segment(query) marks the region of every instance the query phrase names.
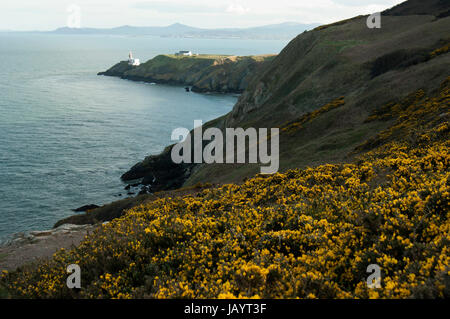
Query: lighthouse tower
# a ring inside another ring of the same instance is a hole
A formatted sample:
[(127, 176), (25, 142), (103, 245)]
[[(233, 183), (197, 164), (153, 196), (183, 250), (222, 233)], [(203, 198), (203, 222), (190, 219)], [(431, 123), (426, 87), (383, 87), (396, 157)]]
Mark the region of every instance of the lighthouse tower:
[(138, 59), (134, 59), (133, 56), (132, 52), (130, 50), (129, 55), (128, 64), (131, 66), (139, 66), (140, 64), (140, 60)]

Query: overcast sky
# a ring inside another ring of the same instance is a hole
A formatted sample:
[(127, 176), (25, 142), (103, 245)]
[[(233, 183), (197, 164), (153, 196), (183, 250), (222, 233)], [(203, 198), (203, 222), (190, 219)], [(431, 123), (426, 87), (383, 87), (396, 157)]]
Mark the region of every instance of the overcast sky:
[(67, 10), (73, 3), (81, 8), (81, 27), (95, 27), (106, 28), (124, 25), (145, 26), (162, 26), (172, 24), (176, 22), (198, 27), (212, 28), (229, 27), (245, 27), (288, 22), (311, 23), (327, 23), (362, 14), (378, 12), (402, 2), (402, 0), (253, 0), (114, 0), (0, 0), (0, 30), (51, 30), (59, 27), (66, 26), (69, 14)]

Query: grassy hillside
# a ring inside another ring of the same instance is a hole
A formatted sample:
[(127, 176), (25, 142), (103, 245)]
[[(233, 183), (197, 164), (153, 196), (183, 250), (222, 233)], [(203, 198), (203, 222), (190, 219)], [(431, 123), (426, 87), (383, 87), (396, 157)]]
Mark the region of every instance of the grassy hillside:
[[(314, 30), (303, 33), (296, 38), (274, 59), (255, 71), (245, 90), (231, 113), (208, 124), (204, 127), (281, 128), (280, 141), (280, 171), (329, 163), (339, 163), (353, 161), (355, 154), (354, 149), (367, 140), (374, 137), (392, 124), (393, 119), (388, 117), (371, 121), (365, 121), (373, 113), (383, 109), (388, 104), (397, 103), (418, 90), (422, 90), (427, 94), (432, 94), (448, 74), (450, 67), (449, 44), (450, 18), (442, 14), (450, 5), (446, 2), (437, 0), (426, 6), (428, 11), (423, 11), (423, 3), (419, 1), (409, 1), (382, 14), (382, 29), (368, 29), (366, 23), (367, 17), (358, 17), (319, 27)], [(155, 175), (159, 183), (153, 187), (160, 190), (183, 186), (190, 186), (200, 183), (238, 183), (260, 171), (260, 165), (166, 165), (171, 152), (169, 147), (159, 156), (150, 156), (122, 176), (126, 180), (143, 178), (145, 183), (150, 183)], [(299, 121), (317, 111), (321, 112), (301, 125), (298, 130), (286, 132), (285, 126)], [(339, 106), (323, 112), (324, 107), (339, 99), (343, 101)]]
[[(259, 72), (230, 114), (222, 122), (224, 127), (278, 127), (282, 129), (291, 120), (301, 118), (341, 98), (345, 103), (318, 116), (301, 125), (301, 129), (289, 134), (282, 132), (280, 136), (280, 171), (328, 163), (335, 163), (352, 160), (355, 148), (366, 140), (376, 135), (392, 123), (392, 117), (368, 122), (367, 117), (389, 103), (395, 103), (421, 89), (431, 94), (449, 74), (450, 65), (449, 44), (450, 17), (440, 18), (431, 15), (409, 16), (382, 16), (382, 29), (373, 30), (366, 28), (366, 17), (360, 17), (304, 33), (292, 41), (274, 60), (268, 67)], [(184, 185), (192, 185), (199, 182), (224, 183), (237, 182), (258, 172), (258, 166), (246, 165), (203, 165), (195, 169)]]
[[(392, 116), (392, 124), (375, 138), (359, 146), (364, 151), (352, 164), (331, 164), (269, 176), (256, 176), (240, 185), (232, 184), (205, 190), (197, 194), (170, 198), (161, 198), (131, 209), (126, 215), (99, 229), (75, 249), (56, 253), (52, 260), (24, 267), (16, 272), (2, 274), (0, 289), (5, 296), (44, 298), (261, 298), (450, 298), (450, 222), (449, 124), (450, 76), (432, 96), (420, 91), (397, 104), (392, 104), (366, 118), (368, 122)], [(82, 268), (82, 290), (69, 290), (66, 286), (66, 266), (75, 263)], [(379, 264), (382, 270), (382, 289), (368, 289), (366, 284), (367, 267), (371, 264)], [(287, 125), (288, 131), (300, 127)], [(312, 119), (310, 115), (301, 125)]]
[(192, 90), (198, 92), (205, 92), (240, 93), (246, 88), (253, 73), (267, 61), (273, 59), (274, 55), (240, 57), (236, 56), (214, 55), (197, 55), (190, 57), (170, 55), (160, 55), (137, 67), (128, 66), (127, 62), (121, 62), (105, 72), (99, 74), (101, 75), (118, 76), (126, 79), (140, 81), (170, 84), (176, 84), (192, 86)]

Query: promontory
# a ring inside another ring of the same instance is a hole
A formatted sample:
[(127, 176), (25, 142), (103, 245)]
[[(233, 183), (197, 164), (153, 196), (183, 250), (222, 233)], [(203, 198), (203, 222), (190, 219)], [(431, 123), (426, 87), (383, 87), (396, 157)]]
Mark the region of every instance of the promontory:
[(241, 56), (211, 55), (206, 55), (200, 54), (191, 56), (159, 55), (152, 59), (138, 66), (129, 65), (128, 61), (123, 61), (115, 65), (105, 72), (98, 73), (99, 75), (112, 76), (130, 80), (161, 84), (169, 84), (190, 86), (192, 91), (202, 93), (242, 93), (247, 87), (254, 73), (265, 64), (275, 58), (275, 55)]

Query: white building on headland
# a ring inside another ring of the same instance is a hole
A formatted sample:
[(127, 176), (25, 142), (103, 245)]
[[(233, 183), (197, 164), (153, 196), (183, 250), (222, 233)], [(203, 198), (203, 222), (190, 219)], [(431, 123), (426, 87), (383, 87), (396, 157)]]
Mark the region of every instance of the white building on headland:
[(180, 51), (177, 53), (174, 54), (177, 56), (193, 56), (193, 53), (190, 51)]
[(128, 64), (131, 66), (139, 66), (140, 64), (140, 60), (138, 59), (134, 59), (133, 56), (132, 52), (130, 50), (129, 55)]

